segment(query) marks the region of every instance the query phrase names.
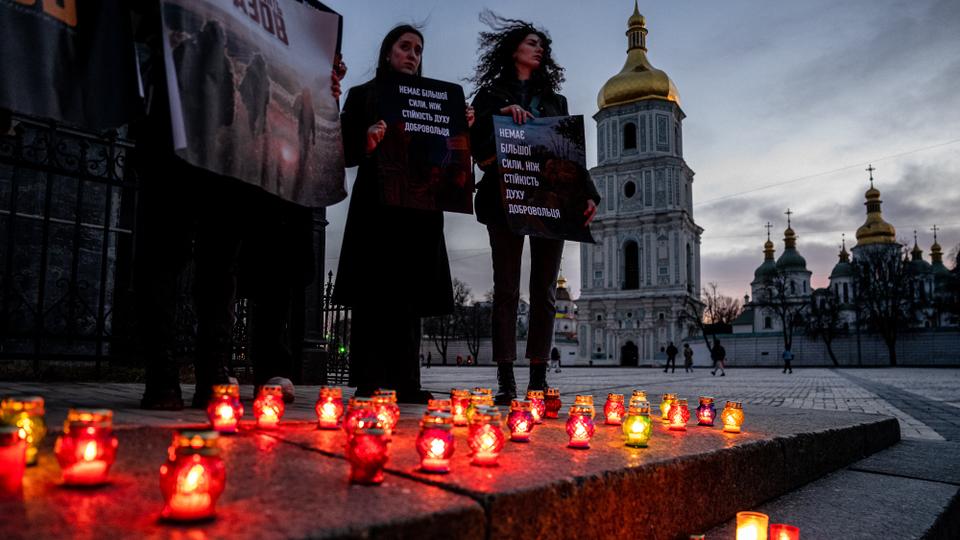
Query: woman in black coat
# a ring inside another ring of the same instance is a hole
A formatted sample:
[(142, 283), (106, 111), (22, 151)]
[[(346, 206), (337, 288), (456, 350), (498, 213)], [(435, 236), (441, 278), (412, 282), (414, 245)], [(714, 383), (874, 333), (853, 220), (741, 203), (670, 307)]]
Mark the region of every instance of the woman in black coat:
[[(498, 367), (498, 393), (495, 400), (498, 404), (506, 404), (517, 395), (512, 363), (516, 360), (516, 326), (519, 291), (521, 259), (524, 237), (513, 232), (508, 226), (502, 203), (500, 183), (495, 162), (493, 115), (510, 115), (516, 124), (522, 124), (531, 117), (568, 116), (567, 100), (557, 92), (563, 80), (563, 69), (555, 63), (551, 55), (551, 41), (545, 32), (524, 21), (505, 19), (488, 12), (481, 17), (493, 31), (480, 33), (481, 57), (472, 80), (479, 89), (473, 103), (477, 119), (471, 130), (472, 153), (484, 173), (476, 194), (475, 205), (478, 220), (487, 226), (492, 253), (494, 278), (492, 354)], [(530, 363), (529, 390), (545, 390), (547, 363), (551, 347), (555, 312), (555, 287), (564, 241), (531, 236), (530, 315), (526, 355)], [(585, 226), (591, 221), (601, 197), (588, 179), (586, 189), (592, 196), (582, 204)]]
[[(443, 232), (443, 212), (388, 206), (382, 202), (382, 185), (378, 177), (376, 158), (377, 148), (386, 133), (386, 124), (379, 118), (375, 78), (350, 90), (343, 108), (341, 120), (346, 165), (359, 167), (352, 195), (341, 250), (334, 297), (334, 301), (351, 308), (350, 384), (357, 387), (357, 395), (364, 396), (381, 387), (396, 389), (400, 402), (425, 403), (432, 396), (421, 389), (419, 361), (422, 317), (447, 314), (453, 311), (452, 285)], [(403, 25), (392, 29), (383, 40), (378, 59), (377, 76), (392, 71), (421, 76), (422, 34), (413, 26)], [(468, 122), (472, 124), (472, 109), (468, 109)]]

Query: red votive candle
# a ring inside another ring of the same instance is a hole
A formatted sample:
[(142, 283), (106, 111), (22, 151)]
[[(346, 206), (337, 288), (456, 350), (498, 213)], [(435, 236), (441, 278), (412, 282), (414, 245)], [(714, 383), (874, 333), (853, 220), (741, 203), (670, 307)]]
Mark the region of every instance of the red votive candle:
[(165, 519), (180, 521), (192, 521), (212, 518), (215, 513), (215, 505), (225, 486), (225, 466), (219, 455), (218, 439), (219, 435), (216, 431), (183, 431), (176, 435), (169, 451), (168, 460), (160, 469), (160, 486), (165, 502), (161, 515)]
[(467, 414), (467, 410), (470, 404), (470, 391), (466, 389), (450, 389), (451, 410), (455, 426), (464, 426), (468, 425)]
[(559, 417), (559, 412), (562, 406), (560, 395), (560, 390), (557, 388), (547, 388), (545, 395), (545, 400), (546, 410), (545, 417), (555, 419)]
[(478, 388), (471, 392), (470, 397), (470, 401), (465, 413), (468, 425), (472, 420), (474, 414), (479, 407), (494, 406), (494, 399), (492, 393), (487, 392), (486, 389)]
[(452, 433), (453, 423), (452, 415), (447, 412), (437, 411), (427, 411), (422, 418), (420, 425), (421, 429), (416, 442), (417, 451), (421, 459), (420, 468), (423, 472), (436, 473), (448, 473), (450, 468), (450, 459), (454, 452), (454, 438)]
[(26, 463), (26, 441), (20, 436), (19, 427), (0, 425), (0, 497), (17, 495), (22, 487), (22, 480)]
[(381, 428), (385, 430), (388, 435), (393, 433), (397, 428), (400, 416), (400, 410), (397, 401), (396, 391), (388, 389), (379, 389), (375, 391), (372, 399), (376, 407), (377, 416), (380, 422)]
[(344, 409), (342, 398), (342, 389), (339, 387), (321, 387), (315, 407), (315, 411), (317, 415), (319, 429), (338, 429), (343, 415)]
[(545, 393), (541, 390), (529, 390), (527, 393), (527, 399), (531, 404), (531, 413), (536, 424), (541, 424), (546, 414)]
[(389, 458), (390, 435), (383, 429), (374, 425), (359, 423), (346, 444), (346, 456), (351, 466), (349, 481), (358, 484), (375, 485), (383, 482), (383, 469)]
[(450, 413), (452, 418), (452, 401), (449, 399), (429, 399), (427, 405), (427, 411), (443, 412)]
[(244, 408), (240, 400), (240, 390), (238, 384), (218, 384), (212, 386), (212, 394), (207, 409), (207, 415), (213, 429), (221, 433), (236, 433), (241, 418), (244, 412)]
[(528, 442), (535, 423), (531, 411), (532, 404), (528, 401), (522, 400), (513, 400), (511, 404), (511, 411), (508, 416), (507, 421), (507, 425), (511, 433), (510, 440), (514, 442)]
[(91, 486), (106, 483), (108, 472), (115, 460), (118, 441), (112, 430), (112, 410), (102, 410), (71, 409), (64, 424), (64, 433), (56, 440), (54, 452), (61, 468), (64, 485), (76, 486)]
[(505, 436), (500, 426), (501, 415), (498, 409), (494, 407), (482, 407), (475, 414), (469, 428), (468, 437), (468, 445), (472, 453), (471, 465), (480, 466), (498, 466), (498, 457), (505, 443)]
[(590, 408), (582, 405), (573, 405), (570, 410), (566, 424), (566, 431), (569, 437), (568, 447), (572, 448), (583, 449), (588, 449), (590, 445), (590, 441), (595, 431), (595, 426), (592, 417)]
[(690, 412), (687, 399), (677, 399), (672, 402), (669, 411), (669, 416), (670, 420), (669, 429), (676, 431), (686, 431), (686, 425), (690, 418)]
[(769, 528), (769, 540), (800, 540), (800, 529), (795, 526), (784, 524), (771, 524)]
[(609, 425), (621, 425), (626, 412), (626, 408), (624, 402), (624, 394), (609, 393), (606, 400), (604, 407), (605, 423)]
[(351, 397), (348, 403), (342, 426), (347, 438), (351, 438), (357, 427), (362, 425), (366, 427), (372, 427), (380, 423), (376, 413), (376, 406), (371, 398), (357, 397)]
[(273, 429), (278, 425), (285, 411), (285, 407), (282, 395), (282, 387), (279, 385), (263, 385), (260, 389), (259, 394), (253, 405), (258, 428)]

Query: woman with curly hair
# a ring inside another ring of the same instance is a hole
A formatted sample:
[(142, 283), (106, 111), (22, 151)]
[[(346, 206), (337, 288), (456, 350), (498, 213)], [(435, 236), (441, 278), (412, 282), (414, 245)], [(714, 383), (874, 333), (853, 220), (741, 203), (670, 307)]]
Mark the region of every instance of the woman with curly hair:
[[(509, 228), (503, 208), (500, 183), (496, 168), (493, 115), (508, 115), (520, 126), (531, 118), (568, 115), (567, 100), (558, 93), (564, 78), (564, 69), (553, 60), (550, 39), (546, 32), (523, 20), (507, 19), (487, 11), (481, 14), (481, 19), (491, 30), (480, 34), (480, 58), (471, 81), (478, 90), (472, 104), (476, 112), (476, 120), (471, 130), (472, 153), (484, 174), (477, 191), (475, 206), (478, 220), (487, 226), (492, 253), (494, 284), (492, 345), (499, 389), (495, 402), (507, 405), (517, 394), (513, 365), (517, 357), (516, 330), (521, 262), (524, 238)], [(525, 356), (530, 362), (529, 390), (545, 390), (547, 364), (551, 347), (555, 312), (555, 286), (563, 249), (563, 240), (530, 236), (531, 265), (529, 286), (530, 298), (529, 329)], [(600, 197), (590, 182), (591, 197), (584, 203), (585, 226), (592, 220)]]

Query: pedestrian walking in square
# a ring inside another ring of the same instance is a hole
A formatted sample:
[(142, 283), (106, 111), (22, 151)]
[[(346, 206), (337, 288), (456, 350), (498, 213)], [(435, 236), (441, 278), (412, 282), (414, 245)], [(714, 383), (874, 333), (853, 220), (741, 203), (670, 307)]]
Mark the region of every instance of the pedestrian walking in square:
[(693, 351), (689, 345), (690, 344), (685, 343), (683, 349), (684, 362), (684, 366), (685, 372), (693, 372)]
[(675, 346), (673, 342), (671, 341), (666, 349), (667, 361), (664, 370), (665, 374), (668, 368), (672, 369), (671, 373), (675, 373), (676, 363), (676, 357), (679, 351)]

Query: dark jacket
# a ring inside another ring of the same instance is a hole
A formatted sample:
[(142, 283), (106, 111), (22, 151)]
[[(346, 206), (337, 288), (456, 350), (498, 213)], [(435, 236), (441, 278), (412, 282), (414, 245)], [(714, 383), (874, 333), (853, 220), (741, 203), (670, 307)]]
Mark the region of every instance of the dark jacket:
[[(475, 121), (470, 131), (471, 141), (471, 153), (484, 172), (483, 176), (477, 187), (477, 194), (475, 198), (475, 209), (478, 221), (484, 224), (506, 226), (506, 217), (504, 212), (500, 190), (500, 184), (495, 161), (496, 151), (494, 136), (493, 115), (501, 115), (500, 110), (509, 105), (520, 104), (520, 83), (514, 79), (502, 78), (479, 90), (472, 104), (475, 110)], [(551, 91), (539, 93), (540, 99), (535, 115), (539, 117), (564, 116), (569, 115), (566, 97)], [(590, 198), (599, 204), (600, 197), (593, 183), (589, 182)]]
[(382, 307), (387, 312), (395, 308), (422, 316), (451, 313), (453, 309), (452, 285), (443, 232), (443, 213), (384, 205), (382, 199), (382, 184), (378, 177), (376, 154), (367, 155), (365, 151), (367, 129), (380, 119), (377, 110), (375, 79), (349, 90), (341, 116), (345, 162), (347, 167), (359, 166), (350, 202), (340, 255), (334, 295), (334, 302), (348, 306)]

